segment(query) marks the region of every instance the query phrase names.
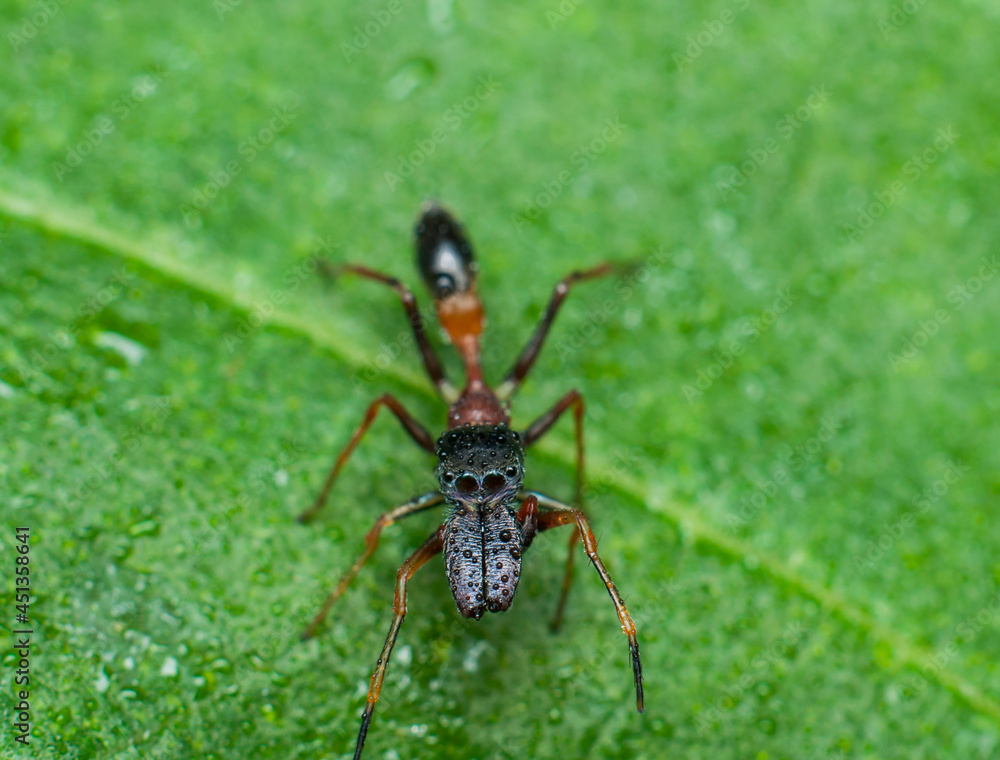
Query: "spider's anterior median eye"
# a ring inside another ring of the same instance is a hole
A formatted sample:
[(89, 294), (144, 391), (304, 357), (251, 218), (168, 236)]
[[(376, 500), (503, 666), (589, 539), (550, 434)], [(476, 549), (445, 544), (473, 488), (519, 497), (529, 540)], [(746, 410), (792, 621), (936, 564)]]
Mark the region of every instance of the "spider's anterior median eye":
[(460, 493), (468, 495), (474, 493), (478, 490), (478, 484), (475, 478), (469, 475), (465, 475), (458, 479), (457, 484), (457, 488)]
[(488, 491), (497, 491), (503, 488), (507, 482), (505, 477), (498, 473), (491, 473), (484, 478), (483, 483), (483, 487)]

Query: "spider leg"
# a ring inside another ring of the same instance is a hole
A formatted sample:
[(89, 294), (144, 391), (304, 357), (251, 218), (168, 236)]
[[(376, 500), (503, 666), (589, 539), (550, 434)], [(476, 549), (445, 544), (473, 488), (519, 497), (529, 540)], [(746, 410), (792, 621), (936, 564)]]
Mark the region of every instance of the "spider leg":
[(443, 546), (444, 526), (442, 525), (403, 564), (398, 571), (393, 608), (395, 614), (383, 648), (372, 676), (366, 704), (363, 714), (354, 756), (355, 760), (360, 759), (376, 702), (379, 697), (388, 663), (407, 609), (406, 603), (407, 583), (417, 570), (431, 558), (441, 552)]
[[(529, 426), (521, 435), (525, 448), (529, 446), (542, 437), (560, 418), (565, 411), (572, 407), (574, 413), (576, 448), (576, 468), (575, 503), (580, 509), (584, 507), (583, 495), (584, 475), (584, 437), (583, 430), (584, 408), (584, 399), (577, 390), (573, 389), (566, 394), (550, 409)], [(580, 538), (579, 531), (575, 526), (570, 534), (566, 565), (560, 598), (551, 626), (553, 633), (560, 628), (573, 579), (574, 549)]]
[(517, 522), (521, 529), (522, 537), (522, 547), (524, 551), (529, 547), (538, 531), (538, 501), (536, 496), (532, 495), (528, 495), (524, 500), (521, 507), (516, 516)]
[(334, 278), (345, 272), (357, 275), (383, 284), (393, 289), (399, 296), (413, 331), (414, 337), (428, 375), (442, 397), (449, 402), (454, 401), (458, 395), (454, 387), (448, 379), (438, 356), (427, 337), (423, 319), (416, 302), (416, 298), (411, 290), (397, 278), (371, 269), (362, 265), (350, 264), (324, 266), (325, 273)]
[(302, 634), (302, 639), (311, 638), (325, 616), (347, 588), (361, 568), (376, 551), (382, 530), (397, 521), (440, 504), (445, 498), (440, 492), (435, 491), (421, 495), (381, 515), (366, 536), (364, 549), (353, 565), (340, 579), (337, 585), (326, 600), (321, 609)]
[(430, 434), (416, 419), (412, 417), (398, 400), (390, 394), (383, 394), (370, 404), (363, 420), (335, 461), (319, 494), (312, 505), (297, 517), (298, 521), (304, 523), (310, 521), (325, 504), (339, 473), (343, 466), (374, 421), (380, 408), (385, 405), (396, 417), (410, 436), (417, 444), (430, 453), (436, 453), (435, 444)]
[(546, 311), (535, 332), (497, 390), (497, 396), (503, 401), (512, 396), (532, 367), (542, 347), (562, 303), (569, 293), (572, 286), (578, 282), (607, 275), (619, 270), (622, 266), (614, 262), (605, 262), (589, 269), (574, 271), (559, 281), (555, 287)]
[(585, 551), (604, 583), (610, 595), (619, 617), (622, 629), (628, 638), (636, 692), (636, 701), (638, 712), (644, 712), (644, 702), (640, 656), (635, 625), (626, 608), (624, 601), (606, 569), (597, 551), (597, 542), (586, 515), (580, 510), (534, 492), (524, 493), (526, 497), (534, 496), (542, 507), (548, 511), (538, 514), (538, 531), (543, 531), (565, 525), (575, 524), (581, 534)]

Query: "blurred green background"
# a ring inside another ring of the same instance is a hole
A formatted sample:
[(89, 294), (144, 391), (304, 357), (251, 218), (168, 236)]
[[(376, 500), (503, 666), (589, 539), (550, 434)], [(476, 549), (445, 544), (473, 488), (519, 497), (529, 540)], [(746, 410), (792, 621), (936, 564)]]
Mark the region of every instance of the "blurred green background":
[[(32, 527), (34, 758), (325, 758), (351, 756), (369, 674), (388, 627), (395, 569), (437, 524), (431, 513), (394, 527), (316, 641), (296, 640), (378, 513), (430, 486), (430, 463), (388, 418), (377, 422), (315, 525), (294, 523), (372, 397), (390, 390), (434, 430), (444, 426), (443, 410), (422, 375), (395, 296), (369, 282), (330, 283), (310, 271), (317, 258), (362, 261), (416, 282), (409, 235), (421, 200), (440, 197), (465, 221), (481, 260), (481, 290), (489, 311), (486, 372), (496, 380), (525, 341), (559, 276), (607, 258), (642, 260), (641, 281), (605, 280), (575, 290), (513, 411), (521, 427), (572, 386), (587, 395), (588, 505), (604, 557), (641, 629), (648, 712), (635, 714), (625, 641), (597, 575), (581, 560), (564, 631), (550, 635), (567, 536), (546, 533), (529, 553), (518, 599), (509, 613), (469, 623), (457, 615), (437, 559), (412, 581), (408, 615), (365, 750), (368, 758), (1000, 758), (998, 323), (998, 11), (995, 3), (721, 2), (630, 5), (596, 2), (487, 7), (451, 0), (266, 4), (235, 0), (179, 4), (7, 2), (0, 9), (0, 395), (4, 627), (13, 628), (13, 525)], [(572, 497), (572, 426), (565, 421), (528, 457), (529, 484), (560, 498)], [(3, 755), (20, 757), (11, 741), (13, 656), (5, 646)]]

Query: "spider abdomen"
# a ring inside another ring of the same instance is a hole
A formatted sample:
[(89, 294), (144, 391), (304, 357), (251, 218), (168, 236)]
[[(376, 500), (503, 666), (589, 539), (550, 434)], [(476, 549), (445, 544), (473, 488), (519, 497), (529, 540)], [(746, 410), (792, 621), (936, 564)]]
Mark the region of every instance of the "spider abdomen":
[(415, 229), (418, 270), (435, 299), (442, 299), (455, 294), (465, 293), (473, 287), (477, 270), (477, 266), (471, 245), (460, 223), (449, 212), (432, 202), (425, 207)]

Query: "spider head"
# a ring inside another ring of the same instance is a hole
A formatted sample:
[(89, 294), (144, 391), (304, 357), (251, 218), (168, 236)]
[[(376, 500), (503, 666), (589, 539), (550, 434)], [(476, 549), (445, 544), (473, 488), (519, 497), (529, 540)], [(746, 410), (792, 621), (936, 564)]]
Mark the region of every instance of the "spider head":
[(518, 434), (503, 425), (466, 425), (446, 432), (437, 442), (438, 463), (436, 469), (440, 490), (450, 502), (483, 507), (512, 502), (521, 488), (524, 478), (523, 449)]

